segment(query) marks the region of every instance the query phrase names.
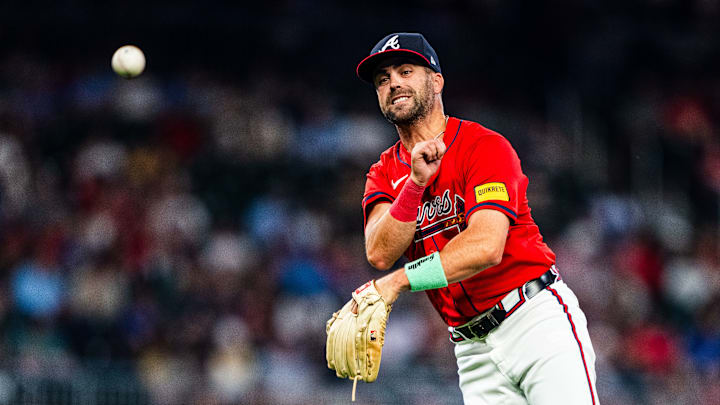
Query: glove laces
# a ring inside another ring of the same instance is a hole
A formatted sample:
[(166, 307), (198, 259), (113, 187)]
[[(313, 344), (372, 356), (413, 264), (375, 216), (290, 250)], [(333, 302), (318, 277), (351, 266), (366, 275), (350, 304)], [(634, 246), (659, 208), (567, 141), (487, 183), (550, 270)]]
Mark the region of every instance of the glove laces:
[(352, 402), (355, 402), (356, 396), (356, 390), (358, 378), (360, 376), (356, 375), (354, 378), (353, 387), (351, 397)]

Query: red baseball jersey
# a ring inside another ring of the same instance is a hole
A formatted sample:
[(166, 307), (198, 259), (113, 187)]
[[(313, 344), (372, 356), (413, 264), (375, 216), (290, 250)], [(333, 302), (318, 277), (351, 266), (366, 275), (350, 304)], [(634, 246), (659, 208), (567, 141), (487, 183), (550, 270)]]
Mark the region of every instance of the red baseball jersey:
[[(438, 172), (425, 191), (418, 211), (417, 226), (414, 241), (405, 252), (407, 259), (413, 260), (442, 250), (447, 242), (464, 230), (471, 215), (483, 209), (497, 210), (509, 218), (510, 226), (501, 262), (469, 278), (442, 288), (425, 291), (433, 305), (448, 325), (459, 326), (498, 303), (506, 293), (545, 273), (555, 262), (555, 255), (544, 242), (537, 226), (531, 216), (526, 194), (528, 179), (522, 172), (519, 158), (509, 142), (502, 136), (476, 123), (451, 117), (448, 121), (443, 139), (447, 148)], [(410, 154), (399, 140), (395, 145), (383, 152), (379, 161), (369, 169), (362, 205), (366, 224), (368, 214), (375, 203), (394, 201), (411, 172)]]

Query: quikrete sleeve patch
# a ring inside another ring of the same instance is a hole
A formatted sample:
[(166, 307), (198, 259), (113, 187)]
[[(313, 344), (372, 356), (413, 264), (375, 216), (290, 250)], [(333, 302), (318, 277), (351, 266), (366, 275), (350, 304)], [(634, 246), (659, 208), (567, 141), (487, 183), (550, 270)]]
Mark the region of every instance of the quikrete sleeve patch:
[(476, 186), (474, 189), (477, 204), (478, 203), (491, 200), (509, 201), (509, 195), (506, 187), (504, 183), (496, 182)]

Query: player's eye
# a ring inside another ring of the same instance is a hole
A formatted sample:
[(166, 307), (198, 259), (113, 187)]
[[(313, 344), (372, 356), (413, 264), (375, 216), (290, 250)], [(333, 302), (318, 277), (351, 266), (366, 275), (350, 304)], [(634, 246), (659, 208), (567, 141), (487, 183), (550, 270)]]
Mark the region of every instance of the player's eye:
[(383, 76), (385, 77), (380, 77), (378, 80), (378, 85), (381, 85), (385, 83), (389, 80), (387, 76)]

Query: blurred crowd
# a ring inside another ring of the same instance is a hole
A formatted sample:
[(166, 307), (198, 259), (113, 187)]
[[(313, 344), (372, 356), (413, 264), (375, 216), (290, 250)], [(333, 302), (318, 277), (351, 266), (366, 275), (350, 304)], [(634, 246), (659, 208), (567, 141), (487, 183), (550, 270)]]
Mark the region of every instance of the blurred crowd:
[[(366, 170), (398, 136), (377, 110), (374, 91), (351, 76), (355, 64), (385, 32), (367, 30), (367, 43), (350, 53), (339, 79), (317, 80), (338, 71), (318, 73), (312, 65), (293, 75), (270, 65), (283, 63), (282, 56), (264, 56), (243, 80), (201, 65), (174, 72), (154, 71), (150, 53), (147, 73), (135, 80), (120, 79), (91, 53), (80, 65), (51, 57), (38, 48), (4, 48), (0, 56), (0, 403), (205, 404), (332, 404), (349, 402), (351, 384), (337, 379), (324, 363), (325, 322), (357, 286), (381, 274), (368, 266), (364, 253), (361, 202)], [(529, 204), (548, 244), (557, 253), (559, 271), (581, 300), (597, 355), (598, 389), (602, 404), (711, 404), (720, 400), (720, 75), (697, 65), (718, 67), (719, 29), (708, 22), (720, 15), (720, 2), (642, 1), (633, 15), (609, 9), (601, 13), (588, 1), (563, 11), (588, 25), (575, 23), (547, 30), (544, 38), (561, 42), (523, 42), (509, 35), (482, 39), (500, 59), (488, 61), (459, 50), (460, 28), (424, 32), (440, 56), (446, 76), (446, 113), (479, 122), (505, 135), (517, 149), (529, 179)], [(391, 315), (379, 381), (358, 387), (359, 404), (460, 404), (456, 367), (446, 328), (422, 294), (403, 295)], [(490, 1), (435, 16), (463, 27), (462, 11), (487, 13), (501, 24), (514, 9)], [(522, 62), (552, 59), (532, 72), (523, 72)], [(279, 35), (266, 40), (281, 48), (293, 39)], [(661, 21), (669, 24), (660, 36), (649, 38)], [(527, 23), (526, 36), (547, 26)], [(518, 18), (518, 23), (534, 21), (532, 15)]]

